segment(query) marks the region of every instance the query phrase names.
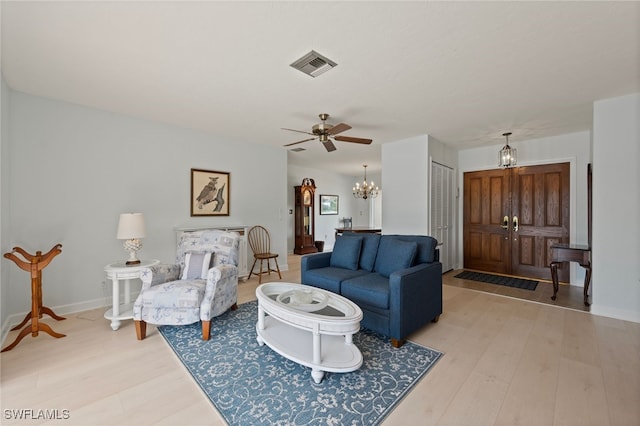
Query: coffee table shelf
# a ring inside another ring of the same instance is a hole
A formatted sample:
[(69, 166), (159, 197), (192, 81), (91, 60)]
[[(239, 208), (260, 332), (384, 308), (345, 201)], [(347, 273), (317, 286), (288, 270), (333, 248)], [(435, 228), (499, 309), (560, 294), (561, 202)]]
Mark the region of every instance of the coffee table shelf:
[[(356, 370), (362, 365), (363, 359), (361, 352), (353, 342), (352, 335), (359, 331), (362, 312), (358, 306), (344, 297), (319, 289), (298, 284), (286, 283), (268, 283), (259, 286), (256, 292), (258, 299), (258, 323), (256, 324), (257, 340), (260, 345), (265, 344), (277, 353), (297, 363), (312, 368), (311, 376), (316, 383), (320, 383), (326, 372), (346, 373)], [(316, 312), (296, 309), (295, 304), (287, 304), (276, 301), (277, 296), (292, 290), (319, 293), (328, 300), (327, 307)]]

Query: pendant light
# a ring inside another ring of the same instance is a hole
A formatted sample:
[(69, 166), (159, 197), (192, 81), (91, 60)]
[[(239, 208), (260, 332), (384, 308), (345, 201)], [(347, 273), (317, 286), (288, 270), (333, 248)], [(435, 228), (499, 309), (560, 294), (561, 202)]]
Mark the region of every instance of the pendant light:
[(502, 134), (502, 135), (506, 137), (506, 143), (504, 147), (499, 151), (499, 166), (502, 167), (508, 168), (516, 165), (517, 161), (517, 150), (509, 146), (509, 136), (513, 133), (507, 132)]

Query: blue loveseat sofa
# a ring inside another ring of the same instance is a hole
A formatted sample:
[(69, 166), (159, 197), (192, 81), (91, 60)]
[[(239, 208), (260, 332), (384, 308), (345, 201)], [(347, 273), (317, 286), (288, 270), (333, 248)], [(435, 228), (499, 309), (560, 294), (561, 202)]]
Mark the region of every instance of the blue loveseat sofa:
[(362, 326), (391, 338), (393, 347), (401, 347), (407, 336), (430, 321), (437, 322), (442, 311), (442, 268), (436, 248), (437, 241), (430, 236), (407, 235), (385, 235), (346, 233), (337, 238), (332, 252), (325, 252), (303, 256), (301, 263), (301, 278), (302, 284), (318, 287), (341, 295), (355, 302), (363, 311)]

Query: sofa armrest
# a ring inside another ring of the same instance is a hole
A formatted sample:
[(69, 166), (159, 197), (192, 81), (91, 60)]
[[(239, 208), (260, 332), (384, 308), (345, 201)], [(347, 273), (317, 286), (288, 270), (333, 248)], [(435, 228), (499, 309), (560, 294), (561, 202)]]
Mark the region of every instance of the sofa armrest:
[(304, 255), (301, 260), (301, 283), (309, 282), (306, 276), (307, 272), (314, 269), (322, 268), (330, 266), (330, 260), (332, 252), (323, 252), (319, 253)]
[(158, 264), (153, 266), (145, 268), (141, 271), (141, 277), (142, 283), (141, 292), (155, 285), (179, 279), (180, 271), (180, 265), (174, 264)]
[(330, 260), (332, 252), (320, 252), (322, 253), (311, 254), (303, 256), (301, 260), (301, 272), (303, 273), (308, 270), (321, 268), (330, 266)]
[(391, 337), (398, 339), (403, 339), (426, 323), (435, 319), (442, 313), (442, 266), (440, 262), (434, 262), (416, 266), (392, 273), (389, 278), (390, 294), (390, 329)]

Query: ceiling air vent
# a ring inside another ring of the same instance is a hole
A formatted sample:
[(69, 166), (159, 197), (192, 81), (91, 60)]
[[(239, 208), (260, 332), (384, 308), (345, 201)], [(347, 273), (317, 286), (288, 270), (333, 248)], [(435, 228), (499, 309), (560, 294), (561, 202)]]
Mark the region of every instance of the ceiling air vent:
[(314, 78), (338, 65), (329, 59), (312, 50), (312, 51), (305, 55), (301, 58), (291, 64), (292, 67), (299, 70), (304, 73), (309, 75)]

